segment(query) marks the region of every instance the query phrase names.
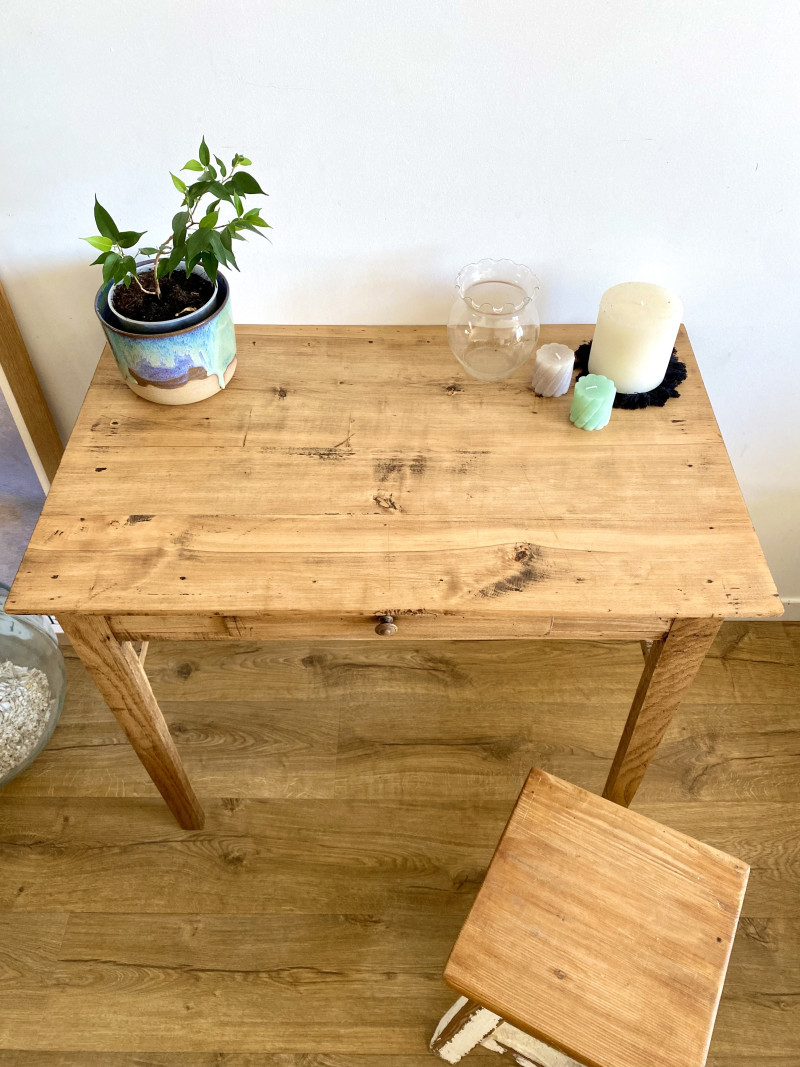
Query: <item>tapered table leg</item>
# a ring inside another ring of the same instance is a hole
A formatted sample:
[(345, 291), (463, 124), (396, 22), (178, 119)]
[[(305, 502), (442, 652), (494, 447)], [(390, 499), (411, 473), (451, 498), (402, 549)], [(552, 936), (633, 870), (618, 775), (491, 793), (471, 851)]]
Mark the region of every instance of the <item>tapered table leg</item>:
[(647, 655), (639, 684), (603, 793), (604, 797), (624, 806), (630, 804), (650, 762), (655, 754), (676, 710), (702, 663), (721, 625), (721, 620), (716, 618), (697, 619), (676, 617), (666, 638), (654, 641)]
[(204, 822), (204, 814), (192, 788), (140, 660), (128, 642), (117, 641), (104, 617), (89, 615), (62, 615), (59, 621), (111, 710), (118, 720), (139, 758), (181, 827), (185, 829), (201, 829)]

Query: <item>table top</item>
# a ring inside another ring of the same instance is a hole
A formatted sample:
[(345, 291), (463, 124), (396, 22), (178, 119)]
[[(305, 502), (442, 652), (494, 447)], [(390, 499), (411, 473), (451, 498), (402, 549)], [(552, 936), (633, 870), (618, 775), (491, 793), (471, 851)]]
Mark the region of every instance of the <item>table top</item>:
[[(163, 407), (136, 397), (122, 381), (108, 348), (104, 351), (6, 606), (15, 612), (173, 615), (190, 613), (288, 616), (435, 613), (465, 617), (542, 616), (773, 616), (782, 609), (732, 470), (684, 328), (676, 346), (689, 371), (679, 397), (660, 409), (616, 410), (603, 431), (581, 432), (568, 421), (571, 397), (537, 398), (530, 389), (531, 362), (500, 384), (471, 380), (451, 355), (443, 327), (239, 326), (237, 372), (224, 392), (190, 407)], [(539, 344), (558, 340), (573, 347), (591, 338), (591, 325), (543, 326)]]
[(585, 1064), (604, 1067), (703, 1067), (749, 873), (748, 864), (535, 768), (527, 780), (445, 970), (446, 981), (458, 991)]

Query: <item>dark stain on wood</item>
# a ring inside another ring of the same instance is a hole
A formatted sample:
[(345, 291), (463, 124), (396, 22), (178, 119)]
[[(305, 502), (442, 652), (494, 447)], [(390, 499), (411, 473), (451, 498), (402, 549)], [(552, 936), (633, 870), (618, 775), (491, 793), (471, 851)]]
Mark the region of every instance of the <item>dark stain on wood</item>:
[(285, 399), (288, 395), (286, 390), (282, 387), (276, 387), (275, 391), (276, 395), (279, 400)]
[(404, 464), (401, 457), (390, 457), (388, 458), (375, 460), (373, 466), (374, 473), (379, 482), (384, 483), (394, 474), (400, 473), (404, 468)]
[[(403, 457), (394, 456), (376, 460), (372, 463), (375, 476), (380, 483), (385, 483), (394, 475), (399, 475), (407, 468)], [(421, 454), (417, 454), (408, 464), (408, 472), (418, 476), (423, 476), (427, 468), (427, 458)]]
[(309, 456), (323, 460), (331, 460), (329, 459), (341, 460), (353, 455), (353, 450), (351, 444), (351, 440), (353, 429), (352, 424), (346, 437), (341, 441), (330, 447), (313, 447), (294, 449), (290, 449), (291, 454)]
[(423, 608), (413, 609), (408, 608), (396, 609), (393, 608), (377, 613), (376, 617), (387, 615), (392, 615), (393, 617), (426, 616), (437, 617), (438, 613)]
[(522, 592), (531, 585), (546, 580), (547, 576), (546, 568), (542, 564), (542, 552), (538, 546), (528, 543), (521, 543), (514, 546), (512, 553), (513, 562), (517, 565), (517, 569), (507, 576), (478, 590), (477, 596), (485, 598), (492, 598), (505, 595), (514, 592)]
[(292, 450), (293, 454), (307, 456), (324, 460), (342, 460), (347, 458), (352, 454), (352, 450), (343, 451), (339, 445), (326, 448), (324, 447), (311, 447)]
[(141, 523), (145, 523), (151, 521), (155, 516), (151, 514), (135, 514), (129, 515), (124, 525), (127, 526), (132, 526)]
[(446, 386), (445, 391), (449, 395), (453, 395), (463, 391), (463, 387), (456, 383), (453, 383)]

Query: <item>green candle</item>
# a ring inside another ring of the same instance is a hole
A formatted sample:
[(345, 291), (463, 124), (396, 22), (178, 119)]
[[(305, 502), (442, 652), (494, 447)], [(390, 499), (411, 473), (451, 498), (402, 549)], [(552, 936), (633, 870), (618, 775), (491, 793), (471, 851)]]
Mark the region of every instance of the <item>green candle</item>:
[(574, 397), (570, 412), (570, 419), (577, 427), (587, 430), (593, 430), (605, 427), (609, 421), (616, 392), (614, 382), (602, 375), (588, 374), (578, 379), (574, 388)]

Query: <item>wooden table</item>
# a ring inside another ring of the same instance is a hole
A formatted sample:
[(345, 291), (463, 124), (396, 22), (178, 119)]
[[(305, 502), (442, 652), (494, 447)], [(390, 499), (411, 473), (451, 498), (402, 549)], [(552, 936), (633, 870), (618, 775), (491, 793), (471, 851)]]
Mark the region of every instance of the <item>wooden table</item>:
[[(183, 408), (160, 407), (136, 397), (123, 383), (106, 348), (6, 605), (11, 612), (55, 614), (182, 828), (200, 828), (204, 818), (132, 642), (156, 640), (269, 640), (613, 639), (651, 642), (640, 683), (603, 794), (628, 805), (724, 617), (780, 616), (782, 608), (743, 501), (684, 330), (677, 347), (690, 372), (679, 397), (660, 410), (617, 411), (603, 432), (580, 432), (568, 420), (570, 397), (539, 399), (529, 390), (530, 363), (501, 384), (468, 379), (449, 352), (443, 327), (242, 327), (238, 328), (239, 369), (227, 389), (208, 401)], [(559, 341), (574, 347), (591, 337), (592, 326), (544, 326), (540, 343)], [(396, 636), (377, 636), (381, 616), (393, 616)]]

